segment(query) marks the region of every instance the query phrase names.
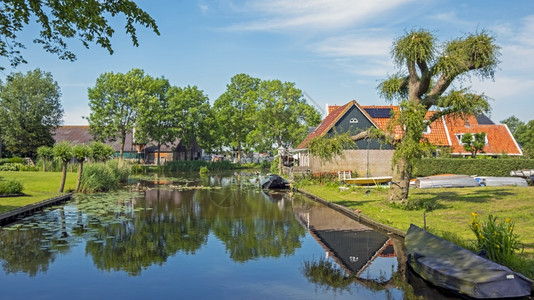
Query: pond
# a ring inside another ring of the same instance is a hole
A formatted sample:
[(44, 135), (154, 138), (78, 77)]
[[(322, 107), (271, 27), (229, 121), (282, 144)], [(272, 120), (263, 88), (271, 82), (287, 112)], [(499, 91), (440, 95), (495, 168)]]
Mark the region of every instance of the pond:
[(119, 192), (95, 195), (78, 195), (70, 202), (35, 214), (0, 230), (0, 283), (2, 299), (70, 299), (121, 298), (270, 299), (409, 299), (417, 295), (431, 300), (445, 297), (408, 273), (402, 255), (402, 243), (346, 217), (301, 195), (284, 192), (264, 192), (257, 187), (255, 175), (238, 174), (226, 176), (209, 176), (198, 178), (165, 178), (158, 181), (138, 180)]

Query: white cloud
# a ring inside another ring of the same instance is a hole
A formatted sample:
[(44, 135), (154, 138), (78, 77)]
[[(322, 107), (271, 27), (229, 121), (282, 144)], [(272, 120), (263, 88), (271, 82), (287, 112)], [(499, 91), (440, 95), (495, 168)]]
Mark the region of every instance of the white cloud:
[(392, 38), (387, 37), (375, 38), (364, 37), (357, 35), (347, 35), (349, 36), (332, 37), (311, 46), (312, 50), (317, 53), (327, 56), (343, 57), (366, 56), (390, 57), (390, 50), (392, 43)]
[(245, 7), (245, 11), (257, 14), (258, 20), (245, 23), (237, 24), (227, 29), (236, 30), (255, 30), (260, 31), (267, 30), (300, 29), (333, 29), (347, 27), (354, 24), (369, 20), (376, 17), (385, 12), (396, 8), (403, 4), (415, 1), (413, 0), (361, 0), (357, 1), (349, 0), (310, 0), (306, 1), (296, 0), (276, 0), (272, 1), (252, 0)]

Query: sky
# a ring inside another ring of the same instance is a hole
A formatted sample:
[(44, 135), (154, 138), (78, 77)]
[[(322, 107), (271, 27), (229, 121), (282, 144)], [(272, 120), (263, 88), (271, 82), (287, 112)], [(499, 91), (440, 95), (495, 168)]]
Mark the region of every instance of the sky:
[(88, 50), (76, 39), (68, 41), (69, 49), (76, 53), (78, 59), (73, 62), (59, 60), (56, 55), (45, 52), (40, 46), (32, 43), (40, 29), (33, 23), (18, 35), (27, 48), (21, 53), (29, 63), (12, 69), (6, 60), (0, 62), (6, 69), (0, 75), (2, 82), (10, 72), (24, 72), (38, 68), (51, 74), (61, 88), (65, 125), (85, 125), (90, 112), (88, 105), (87, 89), (94, 86), (98, 75), (107, 72), (125, 72), (138, 67), (154, 77), (165, 77), (175, 86), (195, 86), (204, 91), (212, 103), (226, 90), (226, 86), (234, 75), (242, 73), (265, 80), (275, 79), (292, 82), (303, 91), (308, 102), (324, 111), (326, 105), (341, 105), (356, 99), (361, 105), (386, 105), (391, 104), (377, 94), (376, 86), (388, 76), (397, 72), (390, 55), (393, 40), (413, 29), (426, 29), (436, 35), (440, 45), (449, 40), (485, 30), (494, 35), (501, 52), (499, 68), (494, 78), (481, 81), (476, 77), (455, 83), (455, 87), (468, 87), (489, 97), (492, 110), (490, 118), (497, 123), (513, 115), (525, 122), (534, 119), (533, 91), (534, 85), (534, 2), (530, 0), (519, 1), (399, 0), (308, 0), (304, 1), (288, 0), (137, 0), (137, 4), (155, 19), (161, 34), (157, 35), (151, 31), (138, 26), (139, 47), (133, 46), (130, 38), (124, 31), (124, 18), (118, 17), (111, 20), (116, 33), (112, 39), (113, 55), (93, 43)]

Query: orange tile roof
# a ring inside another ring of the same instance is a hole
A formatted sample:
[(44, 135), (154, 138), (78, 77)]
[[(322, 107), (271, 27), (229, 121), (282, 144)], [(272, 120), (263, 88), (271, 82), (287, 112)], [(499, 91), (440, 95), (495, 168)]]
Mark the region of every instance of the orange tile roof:
[[(468, 116), (464, 119), (449, 116), (440, 118), (430, 124), (430, 132), (422, 135), (432, 144), (438, 146), (451, 146), (453, 154), (469, 154), (458, 141), (455, 134), (484, 132), (487, 134), (488, 144), (484, 149), (485, 153), (495, 155), (505, 153), (512, 155), (522, 155), (521, 151), (506, 125), (499, 125), (479, 124), (475, 116)], [(387, 105), (389, 106), (361, 106), (354, 99), (348, 103), (340, 106), (336, 105), (329, 106), (329, 114), (323, 121), (297, 148), (304, 149), (310, 139), (327, 133), (348, 110), (352, 105), (356, 105), (362, 112), (375, 126), (384, 131), (388, 130), (388, 124), (392, 118), (373, 118), (365, 111), (366, 109), (389, 108), (396, 112), (400, 111), (399, 106)], [(403, 133), (401, 126), (396, 126), (394, 134), (400, 137)], [(435, 111), (428, 111), (424, 119), (429, 119), (437, 112)]]
[(493, 155), (498, 155), (504, 153), (511, 155), (523, 155), (515, 140), (508, 129), (506, 125), (479, 125), (475, 117), (473, 116), (469, 116), (464, 120), (460, 118), (455, 118), (450, 116), (445, 118), (449, 130), (449, 134), (452, 144), (452, 153), (454, 154), (469, 155), (470, 153), (465, 150), (463, 146), (458, 140), (456, 136), (457, 134), (470, 133), (478, 133), (482, 132), (486, 133), (488, 144), (482, 149), (486, 154)]

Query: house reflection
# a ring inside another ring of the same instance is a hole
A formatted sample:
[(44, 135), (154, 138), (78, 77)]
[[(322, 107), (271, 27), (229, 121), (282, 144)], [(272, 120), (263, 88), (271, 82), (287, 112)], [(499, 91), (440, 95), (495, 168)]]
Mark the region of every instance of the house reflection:
[(361, 279), (365, 279), (380, 282), (385, 282), (391, 279), (393, 275), (397, 270), (398, 264), (392, 241), (388, 236), (372, 229), (328, 207), (321, 205), (316, 205), (305, 207), (297, 205), (294, 209), (297, 217), (304, 226), (308, 229), (310, 233), (324, 249), (326, 254), (326, 258), (332, 259), (349, 274)]

